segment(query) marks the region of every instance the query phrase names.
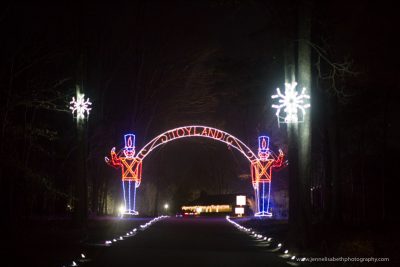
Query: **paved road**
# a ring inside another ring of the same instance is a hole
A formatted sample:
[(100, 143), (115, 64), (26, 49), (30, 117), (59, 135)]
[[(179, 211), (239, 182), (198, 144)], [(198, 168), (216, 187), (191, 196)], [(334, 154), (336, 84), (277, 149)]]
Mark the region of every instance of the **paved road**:
[(101, 247), (92, 252), (91, 261), (84, 264), (84, 266), (178, 266), (288, 266), (283, 259), (277, 256), (277, 253), (268, 252), (265, 247), (251, 237), (244, 233), (237, 230), (234, 226), (230, 224), (223, 218), (170, 218), (156, 222), (144, 231), (140, 231), (134, 236), (116, 243), (109, 247)]

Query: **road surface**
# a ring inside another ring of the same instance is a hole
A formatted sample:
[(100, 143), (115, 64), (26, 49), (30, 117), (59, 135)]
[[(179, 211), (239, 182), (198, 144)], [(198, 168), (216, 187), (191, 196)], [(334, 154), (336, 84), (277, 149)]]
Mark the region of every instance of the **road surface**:
[(277, 253), (268, 252), (267, 248), (258, 241), (237, 229), (223, 218), (167, 218), (153, 224), (143, 231), (138, 231), (136, 235), (117, 242), (108, 247), (98, 247), (94, 250), (88, 248), (90, 261), (78, 265), (91, 267), (102, 266), (218, 266), (289, 266), (283, 258), (279, 257)]

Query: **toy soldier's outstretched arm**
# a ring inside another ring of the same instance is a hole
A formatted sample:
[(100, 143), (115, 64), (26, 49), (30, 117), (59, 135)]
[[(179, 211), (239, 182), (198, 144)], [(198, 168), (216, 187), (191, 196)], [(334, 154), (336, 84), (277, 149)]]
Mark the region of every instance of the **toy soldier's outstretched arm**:
[(279, 154), (272, 167), (277, 168), (281, 167), (284, 163), (284, 154), (282, 150), (280, 148), (279, 150)]
[(115, 168), (118, 168), (122, 166), (122, 164), (120, 160), (116, 154), (115, 152), (115, 148), (114, 146), (111, 150), (111, 160), (107, 157), (105, 157), (105, 162), (109, 165)]

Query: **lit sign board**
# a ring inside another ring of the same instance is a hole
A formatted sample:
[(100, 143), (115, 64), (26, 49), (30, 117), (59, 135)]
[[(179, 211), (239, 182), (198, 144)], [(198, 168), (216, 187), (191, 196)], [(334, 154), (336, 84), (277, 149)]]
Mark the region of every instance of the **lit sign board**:
[(244, 207), (235, 207), (235, 214), (240, 214), (238, 215), (244, 214)]
[(242, 195), (238, 195), (237, 197), (236, 195), (236, 205), (241, 206), (247, 205), (246, 204), (246, 196)]

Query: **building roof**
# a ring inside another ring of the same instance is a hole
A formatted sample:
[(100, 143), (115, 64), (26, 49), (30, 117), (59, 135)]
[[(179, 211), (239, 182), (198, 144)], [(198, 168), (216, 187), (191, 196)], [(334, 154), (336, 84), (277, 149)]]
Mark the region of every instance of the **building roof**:
[(220, 205), (224, 205), (222, 204), (231, 205), (235, 205), (236, 203), (236, 196), (239, 195), (246, 195), (244, 194), (228, 194), (210, 195), (206, 193), (202, 192), (202, 194), (196, 199), (184, 205), (187, 206), (193, 206)]

